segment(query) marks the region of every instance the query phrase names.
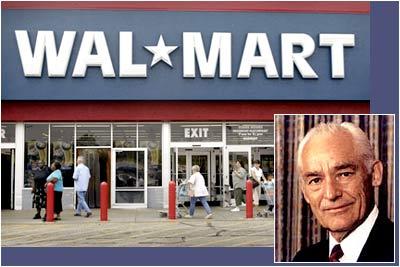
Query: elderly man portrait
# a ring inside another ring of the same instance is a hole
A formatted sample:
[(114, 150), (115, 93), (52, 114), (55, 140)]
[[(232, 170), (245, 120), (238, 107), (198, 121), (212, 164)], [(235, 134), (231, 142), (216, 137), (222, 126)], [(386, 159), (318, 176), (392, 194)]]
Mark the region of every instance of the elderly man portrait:
[(299, 184), (305, 200), (310, 207), (314, 215), (322, 227), (328, 230), (328, 238), (298, 251), (292, 260), (296, 262), (342, 262), (346, 263), (355, 262), (392, 262), (394, 258), (394, 224), (385, 216), (378, 209), (374, 199), (374, 189), (381, 185), (383, 177), (383, 163), (374, 157), (373, 149), (367, 136), (361, 129), (352, 123), (345, 122), (343, 123), (322, 123), (318, 124), (308, 132), (299, 144), (297, 156), (297, 169), (299, 176)]

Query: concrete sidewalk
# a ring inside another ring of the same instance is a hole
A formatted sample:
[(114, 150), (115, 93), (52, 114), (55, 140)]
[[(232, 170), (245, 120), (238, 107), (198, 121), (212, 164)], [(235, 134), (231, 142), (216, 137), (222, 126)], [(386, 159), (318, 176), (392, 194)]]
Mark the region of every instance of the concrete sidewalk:
[(161, 217), (158, 209), (138, 209), (134, 210), (122, 209), (109, 209), (109, 222), (100, 222), (98, 209), (93, 210), (93, 216), (89, 218), (73, 216), (73, 210), (65, 210), (61, 215), (62, 220), (51, 223), (38, 220), (33, 220), (34, 210), (14, 211), (2, 211), (2, 246), (31, 246), (35, 247), (50, 246), (91, 246), (126, 246), (130, 247), (177, 246), (193, 247), (200, 246), (272, 246), (274, 241), (274, 217), (263, 218), (245, 219), (245, 211), (232, 212), (227, 208), (213, 207), (213, 219), (206, 220), (204, 209), (198, 206), (193, 219), (184, 219), (170, 220), (165, 217)]

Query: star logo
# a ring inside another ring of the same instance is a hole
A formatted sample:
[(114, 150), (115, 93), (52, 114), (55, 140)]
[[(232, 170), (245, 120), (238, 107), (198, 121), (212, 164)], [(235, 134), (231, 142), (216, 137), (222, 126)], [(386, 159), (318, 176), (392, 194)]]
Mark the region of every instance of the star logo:
[(173, 67), (169, 55), (171, 53), (176, 49), (179, 47), (177, 46), (166, 46), (162, 35), (160, 35), (157, 45), (158, 46), (144, 46), (145, 49), (152, 53), (153, 53), (153, 57), (152, 61), (151, 66), (152, 67), (156, 64), (162, 60), (163, 61), (171, 67)]

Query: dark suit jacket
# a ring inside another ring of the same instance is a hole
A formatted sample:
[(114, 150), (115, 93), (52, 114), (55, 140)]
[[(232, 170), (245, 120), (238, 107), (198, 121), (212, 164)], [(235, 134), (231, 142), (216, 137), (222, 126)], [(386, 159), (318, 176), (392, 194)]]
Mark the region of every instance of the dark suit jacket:
[[(379, 215), (363, 248), (357, 261), (360, 262), (394, 262), (394, 224), (388, 219)], [(294, 262), (329, 262), (329, 240), (323, 240), (316, 244), (310, 246), (310, 247), (300, 250), (293, 259)]]

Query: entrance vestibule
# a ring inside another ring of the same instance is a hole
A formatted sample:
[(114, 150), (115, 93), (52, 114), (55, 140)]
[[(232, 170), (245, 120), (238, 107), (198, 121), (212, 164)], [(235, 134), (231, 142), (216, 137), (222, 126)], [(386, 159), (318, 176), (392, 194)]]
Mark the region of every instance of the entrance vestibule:
[[(224, 148), (220, 147), (195, 147), (174, 148), (171, 149), (171, 177), (179, 184), (183, 182), (191, 176), (191, 167), (194, 165), (199, 165), (201, 174), (203, 175), (209, 194), (208, 201), (215, 205), (229, 206), (233, 197), (233, 187), (232, 176), (233, 166), (237, 160), (242, 161), (247, 172), (249, 173), (253, 160), (260, 160), (264, 175), (273, 174), (274, 160), (273, 151), (273, 147), (230, 146)], [(261, 200), (266, 199), (262, 195)]]

